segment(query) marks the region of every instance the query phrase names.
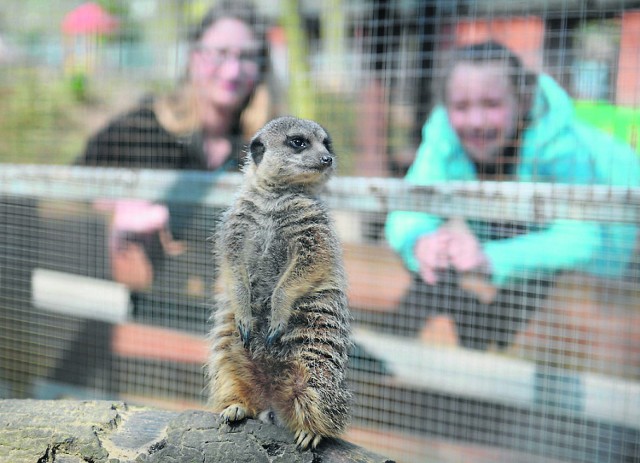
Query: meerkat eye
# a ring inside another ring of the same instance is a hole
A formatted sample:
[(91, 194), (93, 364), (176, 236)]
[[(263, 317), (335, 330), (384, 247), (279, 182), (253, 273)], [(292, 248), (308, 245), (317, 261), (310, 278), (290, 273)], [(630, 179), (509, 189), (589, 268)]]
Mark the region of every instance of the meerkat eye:
[(325, 138), (323, 141), (323, 145), (324, 145), (328, 152), (333, 154), (333, 149), (332, 140), (329, 138)]
[(291, 137), (287, 137), (286, 143), (292, 148), (297, 151), (301, 151), (305, 149), (308, 145), (308, 141), (304, 138), (299, 136), (293, 136)]

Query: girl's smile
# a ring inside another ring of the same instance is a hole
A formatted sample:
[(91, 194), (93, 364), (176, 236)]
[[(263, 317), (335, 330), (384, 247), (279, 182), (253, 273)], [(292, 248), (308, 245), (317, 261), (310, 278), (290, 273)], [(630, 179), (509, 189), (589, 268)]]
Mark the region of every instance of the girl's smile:
[(508, 70), (506, 64), (498, 62), (487, 62), (481, 64), (462, 62), (455, 66), (450, 76), (446, 90), (446, 104), (449, 121), (468, 155), (476, 162), (482, 163), (495, 161), (507, 146), (515, 132), (521, 111), (513, 87), (508, 78)]

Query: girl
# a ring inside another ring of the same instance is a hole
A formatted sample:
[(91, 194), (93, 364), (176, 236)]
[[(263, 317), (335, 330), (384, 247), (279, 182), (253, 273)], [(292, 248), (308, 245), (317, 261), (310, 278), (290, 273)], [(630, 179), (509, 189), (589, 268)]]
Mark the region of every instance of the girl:
[[(386, 223), (386, 238), (414, 274), (413, 283), (388, 329), (403, 334), (416, 334), (425, 319), (436, 310), (444, 311), (454, 317), (462, 346), (485, 350), (494, 341), (500, 349), (508, 346), (514, 334), (547, 296), (554, 272), (578, 268), (608, 276), (621, 275), (631, 256), (636, 234), (635, 226), (557, 220), (546, 225), (520, 223), (454, 219), (398, 210), (390, 214)], [(492, 41), (454, 49), (450, 66), (445, 70), (439, 96), (441, 104), (435, 108), (423, 129), (423, 140), (406, 178), (408, 182), (425, 185), (452, 180), (500, 180), (581, 184), (597, 183), (637, 186), (640, 178), (638, 160), (630, 148), (593, 129), (582, 126), (574, 120), (571, 100), (558, 84), (546, 75), (536, 75), (525, 69), (518, 57), (502, 45)], [(485, 279), (478, 285), (477, 276)]]

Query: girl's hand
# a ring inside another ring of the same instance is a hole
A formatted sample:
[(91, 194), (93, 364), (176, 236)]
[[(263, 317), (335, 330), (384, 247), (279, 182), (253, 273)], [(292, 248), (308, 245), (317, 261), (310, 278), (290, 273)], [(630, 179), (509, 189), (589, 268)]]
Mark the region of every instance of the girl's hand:
[(415, 254), (420, 266), (420, 274), (423, 280), (428, 284), (433, 285), (438, 282), (437, 272), (448, 268), (450, 264), (449, 259), (449, 246), (451, 237), (448, 229), (441, 228), (434, 233), (421, 237), (417, 242), (415, 248)]
[(471, 231), (466, 225), (462, 226), (456, 223), (449, 228), (449, 232), (450, 240), (448, 250), (448, 256), (450, 265), (458, 272), (463, 273), (474, 271), (483, 271), (488, 265), (488, 260), (477, 237)]
[(490, 269), (490, 263), (483, 251), (480, 242), (467, 225), (463, 219), (453, 218), (445, 225), (449, 230), (451, 240), (448, 248), (450, 265), (459, 273), (459, 284), (461, 288), (477, 297), (480, 301), (486, 304), (492, 303), (497, 295), (497, 288), (489, 281)]

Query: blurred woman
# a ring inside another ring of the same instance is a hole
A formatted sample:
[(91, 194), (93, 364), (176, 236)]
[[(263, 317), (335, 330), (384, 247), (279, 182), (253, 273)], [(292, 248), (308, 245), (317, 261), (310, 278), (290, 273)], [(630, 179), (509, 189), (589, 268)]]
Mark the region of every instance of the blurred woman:
[(237, 168), (243, 141), (247, 139), (272, 116), (265, 82), (269, 63), (265, 33), (266, 22), (258, 17), (252, 5), (243, 1), (220, 1), (206, 15), (190, 35), (189, 54), (185, 74), (176, 91), (169, 95), (145, 99), (141, 105), (116, 118), (91, 138), (77, 164), (99, 166), (208, 170)]
[[(88, 166), (192, 170), (223, 172), (237, 171), (243, 157), (243, 148), (253, 133), (274, 115), (267, 86), (269, 63), (266, 35), (267, 21), (259, 16), (252, 4), (241, 0), (222, 0), (209, 10), (190, 34), (188, 58), (184, 75), (173, 93), (145, 98), (142, 103), (113, 120), (89, 139), (84, 152), (75, 164)], [(215, 214), (202, 211), (195, 197), (193, 204), (172, 203), (171, 191), (166, 191), (166, 202), (155, 204), (142, 200), (101, 201), (98, 205), (112, 213), (109, 247), (112, 278), (134, 290), (134, 313), (139, 316), (149, 315), (151, 322), (168, 323), (170, 313), (175, 312), (176, 305), (188, 302), (188, 295), (203, 296), (210, 287), (212, 274), (209, 237), (215, 225)], [(200, 314), (185, 317), (206, 320), (206, 315)]]

